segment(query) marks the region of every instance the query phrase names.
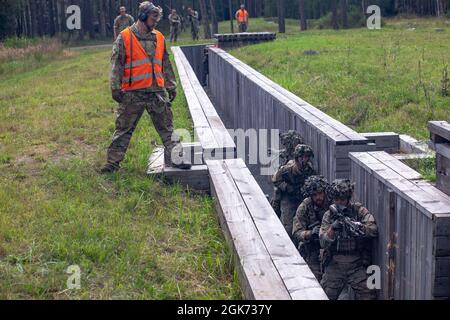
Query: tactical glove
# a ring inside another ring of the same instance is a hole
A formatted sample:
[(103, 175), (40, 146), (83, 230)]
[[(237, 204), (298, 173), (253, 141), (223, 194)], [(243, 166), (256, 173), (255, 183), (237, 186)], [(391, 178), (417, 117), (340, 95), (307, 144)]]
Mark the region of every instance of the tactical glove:
[(331, 226), (331, 228), (335, 231), (341, 231), (343, 229), (343, 225), (341, 221), (337, 220), (336, 221), (335, 220)]
[(124, 94), (122, 90), (113, 90), (112, 93), (112, 97), (116, 102), (120, 103), (124, 100), (123, 99)]

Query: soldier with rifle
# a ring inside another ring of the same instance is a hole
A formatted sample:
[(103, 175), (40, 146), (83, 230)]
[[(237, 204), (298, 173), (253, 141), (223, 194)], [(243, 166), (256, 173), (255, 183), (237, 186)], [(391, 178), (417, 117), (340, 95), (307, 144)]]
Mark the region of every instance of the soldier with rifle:
[[(294, 152), (296, 145), (303, 144), (303, 140), (299, 134), (294, 130), (290, 130), (280, 134), (280, 145), (285, 149), (282, 149), (279, 155), (279, 161), (280, 167), (286, 165), (289, 161), (294, 159)], [(280, 208), (282, 193), (277, 187), (274, 187), (274, 192), (273, 196), (271, 200), (271, 204), (278, 217), (282, 216), (281, 215), (281, 208)]]
[(316, 277), (320, 281), (322, 276), (321, 272), (320, 257), (320, 250), (319, 233), (324, 213), (329, 209), (330, 203), (326, 193), (329, 186), (328, 181), (322, 176), (312, 176), (307, 179), (303, 188), (303, 193), (305, 198), (298, 208), (295, 216), (293, 220), (293, 237), (299, 244), (298, 248), (300, 253), (305, 260)]
[(287, 232), (292, 237), (292, 228), (294, 216), (298, 207), (304, 198), (302, 193), (302, 189), (305, 182), (309, 177), (316, 174), (312, 166), (311, 159), (315, 156), (310, 146), (301, 144), (296, 146), (293, 154), (294, 158), (276, 172), (272, 179), (273, 185), (281, 191), (280, 212), (281, 210), (281, 221)]
[(362, 204), (351, 201), (354, 189), (354, 185), (347, 179), (333, 181), (328, 192), (333, 202), (329, 209), (324, 215), (319, 234), (321, 246), (321, 258), (324, 271), (321, 284), (329, 298), (333, 300), (337, 300), (343, 288), (347, 285), (354, 289), (356, 300), (368, 300), (376, 298), (376, 292), (367, 287), (367, 267), (371, 264), (372, 250), (372, 240), (378, 236), (378, 230), (374, 217)]

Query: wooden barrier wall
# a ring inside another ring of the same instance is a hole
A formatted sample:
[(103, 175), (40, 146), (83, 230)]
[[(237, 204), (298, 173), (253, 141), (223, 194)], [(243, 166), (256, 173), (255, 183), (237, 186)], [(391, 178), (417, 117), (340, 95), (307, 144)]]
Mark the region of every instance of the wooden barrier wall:
[[(302, 136), (307, 144), (311, 145), (316, 155), (314, 162), (316, 170), (330, 180), (350, 176), (350, 160), (347, 153), (357, 151), (375, 151), (375, 145), (366, 138), (338, 121), (332, 118), (280, 86), (234, 57), (219, 48), (209, 47), (209, 73), (208, 92), (219, 114), (228, 128), (241, 129), (278, 129), (282, 132), (292, 129), (297, 130)], [(272, 187), (267, 177), (259, 177), (259, 166), (249, 166), (261, 186), (267, 193), (271, 193)], [(270, 146), (269, 137), (267, 140)]]
[(180, 47), (185, 56), (195, 73), (200, 83), (204, 84), (203, 82), (204, 78), (203, 78), (205, 73), (204, 54), (205, 47), (209, 44), (199, 44), (201, 45), (180, 46)]
[(394, 299), (398, 300), (419, 299), (441, 299), (450, 297), (450, 198), (433, 186), (421, 179), (420, 174), (385, 152), (365, 152), (363, 153), (351, 153), (351, 179), (356, 183), (355, 190), (355, 199), (362, 202), (373, 214), (379, 228), (379, 236), (375, 250), (374, 263), (380, 266), (382, 279), (380, 299)]

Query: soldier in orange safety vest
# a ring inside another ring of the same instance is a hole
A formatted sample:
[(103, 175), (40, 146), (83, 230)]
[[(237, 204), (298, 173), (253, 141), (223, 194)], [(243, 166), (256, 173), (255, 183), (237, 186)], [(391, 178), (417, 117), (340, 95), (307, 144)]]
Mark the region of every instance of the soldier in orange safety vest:
[(246, 32), (248, 27), (249, 17), (249, 15), (245, 8), (245, 6), (243, 3), (240, 7), (240, 9), (236, 12), (235, 17), (238, 23), (239, 28), (239, 32)]
[(111, 64), (110, 84), (113, 99), (120, 104), (117, 113), (116, 126), (112, 141), (107, 152), (107, 162), (101, 169), (101, 173), (110, 173), (118, 170), (128, 148), (132, 136), (141, 117), (145, 110), (149, 113), (155, 128), (161, 138), (165, 148), (164, 157), (165, 165), (188, 170), (192, 165), (182, 159), (181, 145), (178, 137), (174, 135), (173, 116), (171, 105), (176, 96), (176, 80), (167, 51), (163, 34), (155, 29), (157, 23), (161, 18), (163, 9), (146, 0), (139, 7), (139, 21), (121, 32), (114, 43)]

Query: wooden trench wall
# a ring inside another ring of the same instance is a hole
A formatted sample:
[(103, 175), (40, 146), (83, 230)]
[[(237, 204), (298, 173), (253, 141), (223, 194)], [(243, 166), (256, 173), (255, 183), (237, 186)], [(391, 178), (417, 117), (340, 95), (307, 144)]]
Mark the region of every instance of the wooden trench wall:
[[(422, 180), (419, 174), (392, 156), (382, 151), (370, 140), (339, 122), (283, 88), (234, 57), (219, 48), (209, 47), (208, 52), (208, 66), (209, 72), (206, 90), (225, 126), (229, 129), (278, 129), (282, 132), (291, 129), (297, 130), (314, 150), (316, 155), (314, 162), (317, 171), (331, 181), (337, 178), (349, 178), (356, 183), (355, 200), (361, 201), (374, 215), (379, 228), (379, 238), (374, 244), (374, 264), (381, 268), (381, 287), (379, 299), (447, 299), (450, 295), (450, 198), (428, 183)], [(206, 66), (203, 57), (205, 45), (181, 47), (198, 78), (202, 77)], [(248, 160), (248, 144), (246, 148), (245, 162), (257, 182), (266, 195), (272, 195), (272, 187), (269, 176), (261, 176), (259, 165), (249, 165)], [(267, 143), (270, 147), (270, 138), (267, 136)]]
[[(239, 282), (245, 298), (263, 300), (271, 299), (294, 300), (327, 300), (326, 295), (320, 285), (292, 242), (264, 194), (242, 159), (237, 159), (234, 152), (235, 146), (199, 81), (196, 73), (201, 75), (201, 67), (193, 68), (188, 61), (187, 56), (193, 61), (202, 61), (195, 56), (203, 56), (201, 46), (196, 46), (186, 55), (180, 47), (172, 47), (180, 79), (192, 118), (197, 142), (192, 144), (201, 149), (203, 160), (207, 167), (210, 193), (213, 197), (220, 224), (226, 239), (234, 255)], [(192, 170), (177, 173), (195, 181), (194, 168), (204, 166), (194, 166)], [(226, 155), (226, 160), (218, 156)]]
[(374, 264), (380, 266), (381, 272), (381, 282), (380, 299), (408, 300), (425, 299), (447, 299), (450, 295), (450, 198), (429, 183), (421, 179), (420, 174), (385, 152), (351, 153), (351, 179), (356, 183), (355, 190), (355, 199), (362, 202), (375, 217), (379, 230), (379, 236), (374, 249)]

